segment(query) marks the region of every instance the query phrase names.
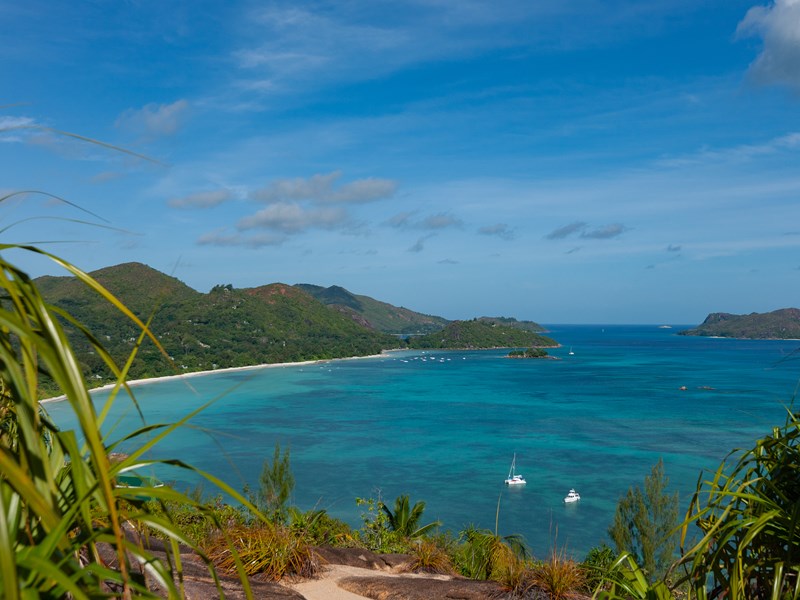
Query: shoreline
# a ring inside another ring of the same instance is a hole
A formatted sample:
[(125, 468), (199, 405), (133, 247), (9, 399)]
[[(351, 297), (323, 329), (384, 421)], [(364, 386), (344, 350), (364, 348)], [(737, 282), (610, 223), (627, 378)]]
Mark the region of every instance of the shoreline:
[[(387, 353), (402, 351), (406, 349), (400, 348), (384, 350), (379, 354), (302, 361), (275, 363), (267, 363), (237, 367), (230, 367), (155, 377), (133, 380), (127, 382), (128, 387), (138, 387), (149, 384), (173, 380), (185, 379), (219, 373), (229, 373), (274, 368), (278, 368), (319, 364), (333, 362), (385, 357)], [(38, 403), (43, 404), (62, 401), (66, 399), (65, 395), (41, 399)], [(112, 389), (118, 384), (113, 383), (89, 389), (90, 393)]]

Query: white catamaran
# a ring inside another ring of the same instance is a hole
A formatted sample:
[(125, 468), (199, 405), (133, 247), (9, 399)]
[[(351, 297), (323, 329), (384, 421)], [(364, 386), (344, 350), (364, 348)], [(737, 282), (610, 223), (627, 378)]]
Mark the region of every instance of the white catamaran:
[(516, 454), (514, 454), (511, 465), (508, 477), (505, 481), (505, 485), (522, 485), (527, 484), (525, 480), (521, 475), (515, 474), (515, 464)]

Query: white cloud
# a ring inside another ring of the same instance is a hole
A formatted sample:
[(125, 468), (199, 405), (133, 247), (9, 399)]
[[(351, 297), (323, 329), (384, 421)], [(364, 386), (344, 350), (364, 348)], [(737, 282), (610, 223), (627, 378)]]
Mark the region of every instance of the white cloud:
[(387, 179), (369, 178), (358, 180), (336, 187), (334, 186), (343, 175), (339, 170), (326, 174), (316, 174), (308, 178), (280, 179), (272, 182), (268, 185), (251, 193), (253, 199), (265, 202), (281, 202), (289, 200), (306, 200), (318, 203), (365, 203), (387, 198), (393, 195), (397, 188), (396, 182)]
[(232, 191), (225, 189), (200, 192), (177, 198), (173, 198), (168, 201), (168, 205), (174, 208), (208, 208), (217, 206), (233, 198)]
[(10, 130), (24, 128), (34, 127), (36, 124), (34, 119), (26, 117), (18, 117), (0, 116), (0, 131)]
[(348, 213), (340, 207), (307, 209), (297, 204), (291, 203), (276, 203), (265, 208), (252, 215), (240, 219), (236, 227), (240, 230), (245, 230), (257, 228), (271, 229), (287, 233), (298, 233), (313, 228), (332, 228), (346, 222)]
[(223, 231), (215, 231), (201, 235), (196, 242), (200, 245), (225, 246), (240, 246), (252, 248), (260, 248), (266, 246), (274, 246), (282, 244), (286, 240), (285, 236), (266, 233), (248, 236), (240, 233), (227, 233)]
[(760, 53), (750, 67), (751, 74), (758, 82), (766, 84), (780, 84), (787, 85), (800, 92), (800, 0), (775, 0), (770, 6), (757, 6), (750, 9), (736, 30), (739, 35), (753, 35), (761, 37), (763, 45)]
[(136, 132), (146, 137), (161, 137), (174, 135), (180, 129), (186, 116), (189, 105), (186, 100), (182, 99), (170, 104), (160, 104), (150, 103), (140, 109), (129, 109), (120, 115), (116, 122), (116, 127)]

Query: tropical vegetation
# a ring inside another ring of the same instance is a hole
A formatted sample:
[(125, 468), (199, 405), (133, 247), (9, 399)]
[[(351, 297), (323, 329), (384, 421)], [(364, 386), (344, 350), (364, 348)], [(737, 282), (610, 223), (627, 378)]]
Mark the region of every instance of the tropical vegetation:
[(660, 459), (645, 479), (642, 488), (632, 486), (625, 496), (620, 499), (617, 505), (613, 523), (607, 532), (614, 543), (619, 554), (629, 552), (651, 581), (663, 575), (672, 562), (678, 546), (677, 530), (679, 506), (677, 493), (667, 492), (668, 480), (664, 471), (663, 460)]
[(753, 313), (745, 315), (738, 315), (727, 313), (710, 313), (702, 324), (695, 328), (678, 332), (681, 335), (724, 337), (750, 339), (800, 339), (800, 309), (794, 308), (785, 308), (766, 313)]
[(529, 348), (525, 350), (514, 350), (508, 353), (508, 357), (511, 358), (547, 358), (549, 355), (547, 351), (541, 348)]
[[(0, 251), (18, 250), (45, 256), (71, 273), (75, 279), (131, 322), (138, 333), (127, 360), (118, 365), (86, 325), (67, 312), (48, 303), (35, 283), (13, 264), (0, 257), (0, 497), (0, 577), (5, 598), (45, 597), (157, 596), (155, 589), (172, 596), (182, 596), (183, 574), (178, 552), (179, 544), (190, 544), (206, 563), (210, 578), (217, 580), (216, 568), (202, 549), (187, 536), (166, 507), (168, 503), (185, 506), (214, 520), (215, 516), (193, 498), (169, 488), (145, 485), (135, 490), (117, 484), (117, 477), (164, 462), (146, 457), (148, 450), (182, 423), (142, 428), (126, 437), (126, 443), (134, 448), (125, 456), (113, 461), (111, 456), (118, 443), (105, 437), (100, 429), (113, 402), (135, 399), (124, 383), (137, 352), (147, 337), (160, 353), (164, 348), (146, 325), (93, 278), (72, 265), (36, 248), (1, 244)], [(96, 410), (62, 321), (85, 340), (115, 378), (116, 384), (105, 405)], [(40, 386), (44, 376), (64, 397), (79, 423), (77, 431), (58, 431), (39, 402)], [(166, 560), (159, 560), (139, 532), (145, 529), (157, 530), (166, 540)], [(233, 489), (207, 475), (227, 493), (252, 509), (257, 519), (261, 514)], [(141, 501), (143, 495), (157, 500), (160, 511)], [(236, 549), (230, 551), (237, 569), (242, 573)]]
[(440, 331), (422, 336), (409, 337), (408, 344), (411, 348), (424, 349), (476, 349), (499, 348), (542, 347), (557, 347), (558, 343), (550, 338), (528, 330), (478, 319), (467, 321), (453, 321)]

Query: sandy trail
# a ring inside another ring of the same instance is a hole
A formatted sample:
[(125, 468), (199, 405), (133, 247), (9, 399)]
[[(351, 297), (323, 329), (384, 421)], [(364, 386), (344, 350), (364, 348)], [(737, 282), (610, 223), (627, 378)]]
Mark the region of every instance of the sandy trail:
[(364, 568), (340, 565), (330, 565), (325, 567), (323, 572), (318, 579), (307, 580), (287, 586), (300, 593), (308, 600), (364, 600), (366, 597), (350, 592), (338, 587), (338, 581), (343, 578), (354, 576), (392, 576), (387, 573)]

